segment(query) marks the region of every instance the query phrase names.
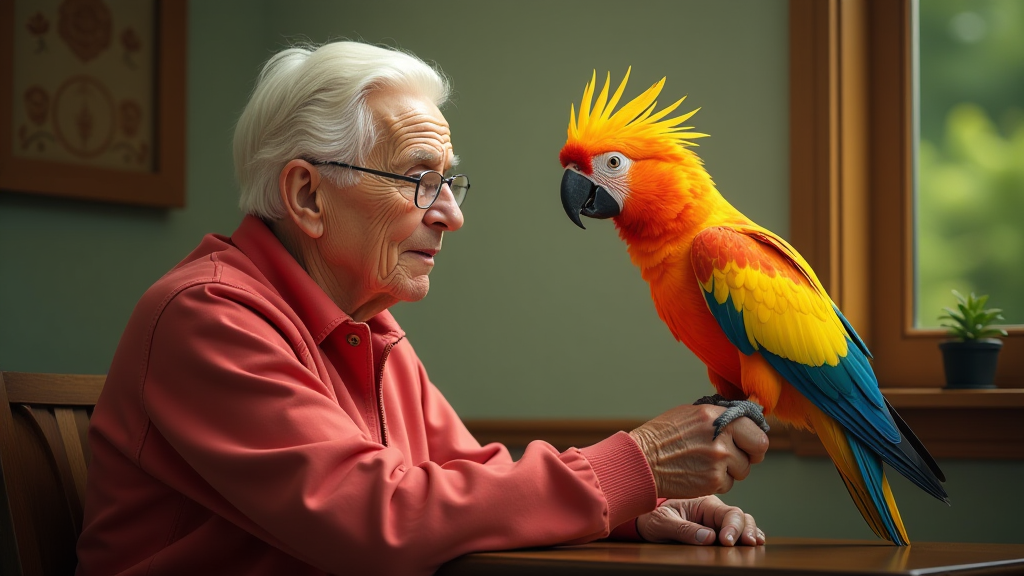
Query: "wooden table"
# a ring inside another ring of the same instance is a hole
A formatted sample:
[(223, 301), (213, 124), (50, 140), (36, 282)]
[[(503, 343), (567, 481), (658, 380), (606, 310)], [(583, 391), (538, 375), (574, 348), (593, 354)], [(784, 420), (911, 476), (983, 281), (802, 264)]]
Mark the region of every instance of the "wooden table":
[(841, 575), (879, 575), (883, 574), (926, 575), (953, 574), (960, 576), (975, 575), (1024, 574), (1024, 544), (920, 543), (907, 547), (898, 547), (871, 541), (803, 539), (775, 537), (765, 546), (729, 548), (640, 543), (603, 542), (577, 546), (472, 554), (447, 563), (436, 576), (505, 575), (584, 575), (588, 576), (670, 574), (721, 576), (836, 574)]

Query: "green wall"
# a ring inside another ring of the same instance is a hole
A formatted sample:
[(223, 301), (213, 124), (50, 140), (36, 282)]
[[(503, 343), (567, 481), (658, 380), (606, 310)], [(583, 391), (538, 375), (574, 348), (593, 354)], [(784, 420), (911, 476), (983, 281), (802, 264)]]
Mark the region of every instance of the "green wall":
[[(464, 229), (447, 237), (432, 278), (432, 291), (424, 301), (393, 308), (437, 383), (464, 418), (552, 418), (648, 417), (710, 391), (702, 365), (672, 337), (653, 311), (648, 292), (609, 222), (593, 222), (580, 231), (567, 220), (558, 201), (558, 152), (564, 140), (569, 104), (578, 102), (592, 70), (612, 73), (615, 82), (633, 65), (628, 97), (668, 75), (663, 104), (688, 93), (684, 108), (702, 107), (691, 123), (711, 136), (697, 149), (722, 192), (751, 217), (784, 235), (788, 229), (788, 142), (787, 7), (786, 0), (629, 2), (391, 2), (192, 0), (189, 18), (188, 206), (182, 210), (150, 210), (0, 192), (0, 367), (6, 371), (105, 372), (132, 307), (145, 288), (187, 253), (207, 231), (229, 234), (239, 222), (230, 153), (231, 131), (262, 61), (290, 40), (358, 39), (404, 48), (438, 64), (454, 80), (455, 99), (444, 111), (452, 126), (455, 146), (473, 180)], [(1024, 541), (1024, 528), (1014, 518), (1024, 512), (1024, 463), (944, 461), (953, 508), (937, 503), (898, 477), (892, 481), (912, 537), (919, 540)], [(726, 498), (755, 513), (769, 535), (871, 538), (828, 460), (774, 453)]]
[(737, 4), (716, 2), (642, 2), (627, 10), (619, 2), (450, 2), (406, 20), (392, 2), (332, 8), (330, 2), (279, 3), (271, 18), (281, 35), (305, 34), (316, 41), (340, 36), (399, 46), (440, 64), (453, 80), (457, 94), (445, 113), (452, 126), (454, 146), (474, 184), (465, 205), (466, 227), (447, 238), (432, 277), (432, 293), (422, 302), (394, 307), (434, 379), (465, 417), (648, 416), (706, 393), (709, 387), (702, 364), (674, 340), (655, 312), (645, 285), (609, 221), (589, 222), (584, 232), (566, 218), (559, 199), (560, 166), (557, 155), (565, 141), (570, 103), (579, 104), (585, 84), (595, 69), (600, 78), (610, 71), (616, 84), (632, 65), (627, 97), (633, 97), (666, 75), (663, 106), (687, 94), (684, 109), (702, 108), (689, 124), (710, 135), (697, 149), (721, 190), (741, 208), (783, 234), (788, 229), (787, 109), (787, 31), (785, 2), (756, 1)]

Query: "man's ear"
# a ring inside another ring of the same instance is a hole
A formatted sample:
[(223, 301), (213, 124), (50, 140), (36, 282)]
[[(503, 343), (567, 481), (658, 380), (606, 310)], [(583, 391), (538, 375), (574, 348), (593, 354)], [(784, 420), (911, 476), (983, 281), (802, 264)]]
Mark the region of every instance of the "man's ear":
[(322, 198), (319, 192), (319, 187), (322, 181), (318, 170), (307, 161), (299, 159), (293, 159), (286, 164), (279, 175), (279, 190), (287, 217), (301, 230), (311, 238), (318, 238), (324, 233), (324, 225), (322, 215)]

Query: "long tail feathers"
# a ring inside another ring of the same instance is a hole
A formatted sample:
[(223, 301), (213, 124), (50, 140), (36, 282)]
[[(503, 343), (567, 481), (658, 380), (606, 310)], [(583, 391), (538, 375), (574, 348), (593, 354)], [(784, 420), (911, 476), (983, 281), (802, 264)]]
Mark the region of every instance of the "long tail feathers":
[(837, 468), (857, 508), (877, 536), (898, 545), (908, 545), (910, 542), (888, 483), (883, 472), (881, 458), (847, 432), (831, 417), (819, 411), (811, 419), (814, 429)]

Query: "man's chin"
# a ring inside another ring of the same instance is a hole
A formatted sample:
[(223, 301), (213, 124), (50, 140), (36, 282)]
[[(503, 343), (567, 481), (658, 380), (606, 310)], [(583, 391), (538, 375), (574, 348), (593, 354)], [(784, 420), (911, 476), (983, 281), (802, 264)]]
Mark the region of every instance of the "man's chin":
[(396, 295), (399, 300), (409, 302), (415, 302), (425, 298), (429, 290), (429, 276), (424, 275), (405, 280)]

